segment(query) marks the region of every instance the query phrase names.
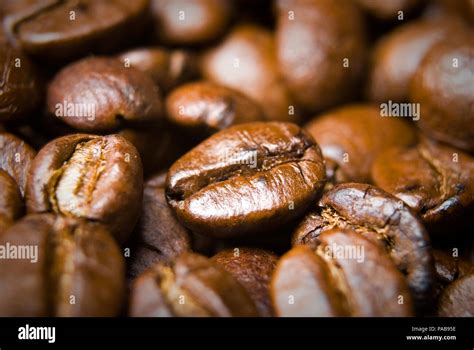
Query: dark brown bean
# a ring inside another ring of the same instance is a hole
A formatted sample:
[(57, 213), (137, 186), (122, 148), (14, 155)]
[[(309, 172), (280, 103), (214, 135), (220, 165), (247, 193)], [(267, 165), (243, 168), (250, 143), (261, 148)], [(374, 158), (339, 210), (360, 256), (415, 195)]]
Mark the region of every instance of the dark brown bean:
[(49, 113), (57, 117), (67, 124), (77, 129), (92, 132), (107, 132), (130, 126), (137, 126), (159, 122), (162, 115), (162, 104), (159, 89), (152, 79), (142, 72), (132, 67), (125, 67), (119, 60), (101, 57), (93, 57), (81, 60), (63, 68), (55, 77), (48, 87), (47, 104)]
[(288, 223), (302, 215), (316, 197), (324, 185), (325, 180), (323, 159), (318, 146), (308, 134), (295, 124), (276, 122), (257, 122), (234, 126), (215, 134), (190, 151), (171, 166), (168, 173), (166, 194), (168, 201), (181, 221), (192, 230), (207, 235), (219, 237), (233, 237), (279, 230), (281, 226)]
[(370, 168), (373, 161), (379, 152), (391, 146), (406, 146), (416, 143), (416, 134), (413, 127), (401, 120), (393, 118), (383, 118), (380, 113), (380, 109), (372, 105), (351, 105), (341, 107), (317, 117), (305, 125), (305, 129), (311, 134), (319, 145), (326, 160), (331, 161), (328, 165), (328, 178), (332, 178), (337, 182), (353, 181), (358, 182), (370, 182)]
[(257, 312), (253, 303), (243, 287), (227, 272), (217, 264), (202, 256), (191, 253), (186, 253), (177, 258), (171, 267), (159, 263), (136, 279), (132, 288), (130, 306), (130, 315), (145, 317), (155, 316), (167, 317), (174, 316), (197, 317), (210, 316), (219, 317), (242, 316), (257, 316)]
[(146, 22), (145, 20), (149, 2), (148, 0), (139, 0), (135, 1), (119, 0), (110, 1), (98, 0), (48, 0), (44, 1), (37, 1), (30, 5), (22, 6), (11, 11), (5, 20), (5, 25), (10, 39), (28, 53), (48, 61), (63, 61), (93, 52), (108, 52), (129, 42), (144, 31)]
[(434, 267), (430, 249), (430, 241), (424, 227), (421, 222), (402, 201), (380, 189), (371, 185), (348, 183), (338, 185), (323, 195), (316, 208), (305, 217), (293, 234), (293, 245), (305, 244), (314, 245), (321, 233), (332, 228), (348, 228), (354, 230), (385, 249), (397, 267), (406, 277), (414, 299), (421, 310), (431, 301), (434, 278)]
[[(102, 225), (72, 218), (67, 218), (46, 214), (27, 216), (8, 229), (0, 238), (0, 246), (8, 247), (9, 257), (0, 259), (0, 295), (0, 316), (42, 317), (49, 316), (117, 316), (121, 309), (124, 296), (124, 259), (117, 245), (109, 233)], [(16, 259), (12, 254), (17, 251)], [(19, 255), (22, 250), (23, 255)]]
[[(272, 279), (271, 288), (273, 304), (278, 316), (315, 316), (319, 317), (330, 316), (411, 316), (413, 311), (409, 289), (401, 273), (397, 270), (384, 251), (354, 231), (342, 229), (334, 229), (323, 232), (319, 237), (316, 246), (313, 250), (307, 246), (297, 246), (284, 255), (278, 263)], [(374, 278), (374, 276), (383, 276), (383, 278)]]
[(78, 217), (100, 222), (106, 225), (121, 244), (127, 239), (137, 221), (140, 212), (143, 187), (143, 178), (141, 161), (135, 147), (118, 135), (100, 136), (80, 134), (74, 134), (55, 139), (41, 149), (31, 165), (26, 192), (27, 208), (30, 213), (52, 212), (70, 217)]
[(13, 121), (26, 116), (38, 107), (42, 99), (41, 85), (35, 69), (29, 59), (20, 51), (5, 43), (0, 42), (0, 122)]
[(27, 144), (22, 140), (14, 135), (6, 132), (0, 132), (0, 168), (7, 172), (10, 176), (14, 178), (20, 190), (22, 195), (24, 195), (28, 173), (32, 162), (36, 154), (36, 152)]
[(213, 256), (212, 260), (220, 265), (236, 279), (245, 289), (254, 302), (260, 316), (267, 317), (273, 316), (274, 313), (271, 304), (269, 288), (271, 276), (276, 265), (278, 258), (274, 253), (265, 250), (254, 248), (239, 247), (231, 249), (224, 250)]

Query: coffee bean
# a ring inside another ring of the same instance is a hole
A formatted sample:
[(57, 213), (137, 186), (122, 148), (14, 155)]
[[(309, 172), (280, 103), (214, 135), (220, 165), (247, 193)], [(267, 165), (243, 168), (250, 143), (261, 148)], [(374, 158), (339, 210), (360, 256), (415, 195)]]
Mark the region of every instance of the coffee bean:
[(295, 124), (276, 122), (255, 122), (231, 127), (211, 136), (174, 163), (169, 170), (166, 191), (168, 202), (175, 211), (179, 219), (192, 230), (204, 234), (217, 237), (233, 237), (274, 231), (302, 215), (324, 185), (324, 165), (319, 148), (312, 138)]
[(275, 43), (271, 32), (259, 26), (251, 25), (239, 25), (220, 44), (206, 52), (203, 57), (201, 67), (203, 76), (207, 79), (228, 87), (236, 89), (252, 98), (260, 104), (268, 120), (298, 122), (301, 117), (297, 107), (293, 101), (283, 79), (279, 71), (278, 63), (276, 59)]
[(474, 211), (474, 159), (468, 155), (454, 148), (435, 143), (424, 139), (419, 145), (409, 148), (391, 148), (381, 153), (373, 164), (372, 169), (372, 179), (376, 185), (402, 200), (418, 213), (423, 219), (430, 231), (439, 235), (453, 235), (453, 230), (462, 231), (463, 227), (471, 226), (471, 216)]
[(375, 102), (382, 103), (390, 100), (399, 102), (403, 102), (408, 99), (410, 82), (417, 70), (423, 58), (427, 52), (433, 45), (442, 40), (456, 35), (463, 30), (463, 26), (457, 21), (449, 19), (443, 19), (430, 21), (425, 20), (415, 21), (397, 28), (393, 31), (381, 38), (374, 50), (372, 60), (372, 65), (367, 92), (370, 99)]
[(399, 19), (400, 13), (405, 14), (405, 11), (407, 14), (411, 11), (420, 3), (420, 0), (406, 0), (384, 1), (362, 0), (351, 0), (357, 3), (366, 10), (373, 16), (380, 20), (391, 20), (393, 21)]
[(420, 127), (427, 135), (441, 141), (470, 152), (474, 151), (474, 96), (471, 89), (474, 84), (474, 40), (471, 32), (466, 32), (465, 35), (460, 35), (455, 39), (447, 38), (432, 47), (426, 55), (412, 81), (410, 96), (412, 102), (419, 103), (421, 110)]
[(159, 263), (136, 279), (131, 292), (130, 315), (142, 317), (159, 316), (163, 317), (178, 316), (190, 317), (203, 316), (225, 317), (234, 316), (248, 317), (258, 315), (253, 303), (243, 287), (227, 272), (216, 263), (202, 256), (191, 253), (185, 253), (175, 260), (171, 267)]
[(197, 72), (197, 68), (194, 63), (195, 58), (190, 52), (183, 50), (170, 50), (163, 48), (154, 47), (134, 49), (123, 53), (118, 56), (124, 65), (133, 67), (148, 74), (160, 88), (162, 91), (167, 92), (173, 88), (189, 80), (195, 76)]
[(415, 130), (407, 123), (401, 120), (393, 118), (382, 118), (379, 109), (372, 105), (349, 105), (331, 111), (317, 117), (304, 126), (318, 143), (326, 160), (333, 162), (328, 163), (328, 179), (333, 178), (335, 182), (345, 182), (349, 181), (364, 182), (370, 182), (370, 168), (373, 161), (379, 152), (391, 146), (404, 146), (414, 144), (416, 140)]
[(38, 107), (41, 99), (41, 88), (38, 76), (31, 62), (23, 53), (0, 40), (0, 122), (13, 121), (26, 116)]
[(450, 284), (456, 280), (456, 279), (461, 278), (474, 272), (474, 264), (470, 263), (470, 262), (460, 258), (453, 257), (453, 255), (438, 249), (433, 249), (433, 255), (435, 266), (436, 278), (438, 282), (444, 285)]
[(190, 132), (207, 136), (215, 132), (236, 124), (263, 120), (264, 116), (259, 106), (253, 101), (238, 91), (208, 82), (203, 81), (183, 85), (173, 91), (166, 99), (166, 108), (167, 116), (172, 122)]
[(77, 129), (93, 132), (104, 132), (111, 131), (128, 126), (136, 126), (145, 123), (158, 122), (162, 115), (162, 105), (159, 90), (150, 77), (136, 69), (132, 67), (126, 67), (117, 60), (100, 57), (84, 59), (67, 66), (58, 73), (48, 88), (47, 102), (49, 113), (59, 118), (67, 124)]
[(146, 22), (145, 17), (148, 6), (148, 0), (139, 0), (135, 1), (119, 0), (110, 1), (100, 0), (83, 0), (79, 2), (75, 0), (49, 0), (36, 2), (29, 6), (25, 6), (12, 12), (5, 18), (5, 23), (10, 39), (28, 53), (46, 60), (62, 61), (93, 52), (108, 52), (132, 40), (144, 31)]
[[(316, 1), (280, 0), (277, 2), (277, 25), (276, 34), (278, 63), (289, 88), (297, 103), (309, 112), (319, 111), (350, 99), (356, 92), (355, 86), (359, 81), (365, 65), (365, 32), (363, 19), (357, 7), (347, 1), (340, 1), (336, 3), (331, 0)], [(334, 45), (335, 42), (344, 42), (344, 45)]]
[(0, 235), (10, 226), (17, 220), (20, 218), (23, 213), (23, 200), (21, 194), (19, 190), (16, 182), (9, 174), (4, 171), (0, 169)]
[(456, 281), (447, 287), (443, 294), (441, 295), (438, 307), (439, 307), (439, 316), (444, 317), (474, 317), (474, 274), (471, 274)]
[[(271, 289), (273, 304), (278, 316), (315, 316), (319, 317), (330, 316), (411, 316), (413, 311), (409, 289), (401, 273), (397, 270), (384, 251), (356, 232), (350, 230), (337, 228), (320, 233), (315, 249), (305, 246), (297, 246), (284, 255), (278, 263), (271, 284)], [(362, 252), (361, 257), (341, 254), (339, 250), (348, 251), (347, 248)], [(383, 276), (383, 278), (374, 278), (374, 276)]]
[(155, 187), (152, 182), (147, 182), (144, 191), (141, 216), (137, 226), (131, 251), (130, 261), (128, 265), (128, 277), (134, 278), (159, 261), (165, 263), (169, 263), (183, 253), (191, 251), (191, 242), (190, 233), (178, 222), (173, 213), (167, 204), (163, 187)]
[(338, 185), (323, 195), (315, 210), (309, 213), (299, 225), (293, 234), (293, 245), (305, 244), (314, 245), (321, 233), (332, 228), (348, 228), (357, 232), (385, 249), (387, 253), (401, 272), (406, 275), (407, 280), (415, 301), (421, 308), (429, 303), (434, 280), (434, 269), (429, 238), (421, 222), (402, 201), (378, 188), (370, 185), (350, 183)]
[[(68, 218), (46, 214), (27, 216), (8, 229), (0, 238), (0, 246), (8, 247), (9, 258), (0, 260), (0, 294), (0, 316), (27, 316), (31, 317), (58, 316), (117, 316), (121, 309), (124, 296), (124, 262), (118, 247), (108, 232), (102, 225), (72, 218)], [(12, 256), (14, 250), (19, 251), (37, 252), (22, 256)]]
[(22, 195), (24, 195), (28, 173), (32, 162), (36, 154), (36, 152), (27, 144), (22, 140), (14, 135), (6, 132), (0, 132), (0, 168), (9, 174), (15, 180)]
[(232, 10), (232, 2), (229, 0), (152, 0), (151, 7), (152, 12), (155, 22), (156, 34), (159, 40), (166, 43), (178, 45), (187, 44), (199, 44), (217, 38), (226, 28), (231, 18)]
[(274, 253), (264, 250), (255, 248), (237, 247), (239, 248), (228, 249), (220, 252), (211, 258), (212, 260), (220, 265), (236, 279), (245, 289), (254, 302), (260, 316), (265, 317), (269, 317), (274, 314), (270, 300), (269, 287), (270, 280), (278, 258)]
[(28, 212), (35, 213), (52, 212), (70, 217), (78, 217), (100, 222), (106, 225), (117, 240), (123, 243), (131, 232), (139, 216), (143, 188), (142, 167), (139, 156), (135, 148), (123, 138), (117, 135), (101, 136), (78, 134), (73, 134), (53, 140), (41, 149), (31, 165), (27, 186), (26, 195)]

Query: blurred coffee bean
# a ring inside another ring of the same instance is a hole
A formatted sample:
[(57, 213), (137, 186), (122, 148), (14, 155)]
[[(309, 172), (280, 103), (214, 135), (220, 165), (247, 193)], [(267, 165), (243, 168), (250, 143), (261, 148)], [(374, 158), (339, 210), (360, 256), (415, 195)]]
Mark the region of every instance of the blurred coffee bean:
[(166, 111), (168, 119), (192, 135), (198, 135), (202, 138), (218, 131), (236, 124), (263, 120), (264, 118), (262, 111), (258, 105), (252, 100), (238, 91), (210, 82), (201, 81), (183, 85), (172, 91), (166, 100)]
[(171, 166), (168, 173), (166, 193), (168, 201), (180, 220), (193, 231), (210, 236), (226, 238), (248, 235), (257, 235), (267, 232), (274, 233), (284, 225), (301, 216), (317, 197), (325, 182), (325, 171), (322, 156), (318, 146), (308, 134), (295, 124), (278, 122), (255, 122), (235, 126), (216, 133), (187, 153)]
[(472, 215), (474, 211), (474, 159), (468, 155), (454, 148), (434, 143), (428, 140), (423, 140), (416, 146), (407, 148), (401, 147), (396, 147), (383, 151), (373, 163), (371, 175), (374, 183), (381, 188), (402, 200), (422, 217), (430, 232), (435, 232), (440, 235), (449, 235), (454, 236), (456, 232), (472, 224)]
[(155, 23), (155, 32), (158, 39), (162, 42), (175, 45), (191, 45), (204, 43), (217, 38), (226, 29), (231, 17), (233, 8), (232, 1), (228, 0), (152, 0), (151, 7), (152, 13)]
[(23, 203), (23, 199), (19, 190), (16, 181), (6, 172), (0, 169), (0, 235), (10, 226), (17, 220), (22, 216), (24, 210)]
[(358, 83), (364, 70), (366, 46), (364, 24), (362, 16), (357, 7), (349, 1), (341, 0), (336, 2), (332, 0), (306, 1), (296, 0), (277, 0), (277, 24), (276, 35), (278, 63), (287, 84), (298, 105), (302, 106), (308, 112), (313, 113), (338, 104), (356, 96)]
[(474, 317), (474, 273), (457, 280), (446, 288), (440, 298), (438, 306), (438, 314), (442, 317)]
[(474, 264), (471, 263), (461, 258), (455, 258), (453, 255), (446, 252), (438, 249), (434, 249), (433, 254), (435, 266), (436, 278), (438, 282), (444, 285), (448, 285), (456, 280), (472, 273), (474, 273)]
[(29, 174), (26, 193), (27, 212), (34, 213), (52, 212), (70, 217), (82, 218), (103, 223), (120, 243), (124, 242), (131, 232), (140, 214), (143, 185), (142, 165), (138, 154), (134, 146), (118, 135), (100, 136), (81, 134), (74, 134), (55, 139), (42, 148), (32, 163)]
[(396, 118), (382, 117), (381, 111), (377, 106), (368, 105), (352, 105), (340, 107), (315, 118), (305, 125), (305, 129), (312, 135), (321, 148), (323, 154), (328, 163), (328, 178), (332, 177), (337, 182), (355, 181), (360, 182), (370, 182), (370, 168), (373, 161), (380, 151), (391, 146), (407, 146), (416, 142), (416, 134), (414, 128), (404, 121)]
[(15, 180), (22, 195), (24, 195), (25, 191), (28, 173), (32, 162), (36, 154), (35, 150), (32, 148), (22, 140), (14, 135), (7, 132), (0, 132), (0, 168), (6, 172)]
[(36, 56), (48, 62), (53, 61), (64, 61), (91, 53), (103, 53), (112, 51), (132, 41), (144, 32), (149, 1), (145, 0), (130, 1), (126, 0), (116, 0), (112, 1), (104, 0), (49, 0), (45, 1), (37, 1), (30, 5), (25, 5), (11, 11), (4, 21), (5, 27), (8, 33), (9, 39), (29, 54)]
[[(351, 230), (335, 228), (324, 232), (318, 238), (316, 247), (300, 246), (294, 248), (284, 255), (278, 262), (271, 284), (271, 293), (274, 307), (278, 316), (320, 317), (335, 316), (363, 316), (367, 317), (396, 316), (412, 316), (413, 308), (409, 289), (403, 276), (392, 263), (385, 251), (357, 233)], [(349, 256), (348, 249), (360, 253)]]
[(42, 94), (39, 78), (29, 59), (23, 53), (0, 40), (0, 122), (11, 121), (15, 121), (19, 118), (24, 117), (35, 110), (40, 105)]
[(265, 250), (254, 248), (239, 247), (222, 251), (212, 257), (212, 260), (220, 265), (236, 279), (245, 289), (254, 302), (260, 316), (265, 317), (273, 316), (274, 313), (272, 307), (270, 297), (269, 287), (271, 276), (276, 265), (278, 258), (274, 253)]
[(258, 316), (254, 303), (245, 290), (235, 279), (218, 264), (202, 256), (191, 253), (185, 253), (175, 260), (171, 267), (159, 263), (136, 279), (133, 285), (130, 302), (130, 315), (136, 317), (169, 317), (173, 316), (190, 317), (200, 317), (204, 316), (223, 317), (238, 316), (243, 317)]
[(434, 280), (434, 269), (429, 238), (420, 220), (402, 201), (380, 189), (371, 185), (351, 183), (337, 185), (323, 195), (316, 208), (305, 217), (293, 234), (293, 245), (299, 245), (306, 244), (312, 246), (318, 242), (320, 234), (332, 228), (347, 228), (357, 232), (384, 249), (398, 268), (406, 277), (414, 299), (417, 305), (422, 308), (430, 302)]
[(49, 113), (55, 116), (74, 128), (91, 132), (105, 132), (142, 124), (158, 122), (162, 116), (162, 104), (159, 90), (151, 78), (144, 73), (132, 67), (126, 67), (118, 60), (100, 57), (94, 57), (81, 60), (63, 68), (55, 77), (48, 87), (47, 105)]
[(135, 49), (121, 53), (118, 57), (126, 67), (131, 66), (146, 73), (151, 77), (164, 93), (166, 93), (175, 87), (195, 77), (197, 73), (197, 67), (194, 62), (195, 58), (190, 52), (183, 50), (171, 50), (160, 47), (147, 47)]
[(421, 0), (389, 0), (385, 1), (375, 0), (351, 0), (358, 4), (372, 15), (382, 21), (391, 20), (391, 21), (400, 20), (400, 14), (402, 16), (401, 20), (404, 20), (406, 15), (411, 12), (415, 7), (421, 3)]
[(191, 251), (191, 243), (190, 234), (177, 220), (174, 216), (174, 214), (167, 204), (163, 187), (156, 187), (153, 182), (147, 182), (144, 189), (141, 217), (137, 225), (132, 244), (130, 257), (128, 265), (128, 278), (134, 278), (158, 262), (169, 263), (183, 253)]
[(28, 249), (29, 256), (25, 256), (0, 260), (0, 316), (42, 317), (49, 316), (117, 316), (121, 310), (124, 297), (124, 259), (117, 245), (109, 233), (102, 225), (73, 218), (68, 218), (46, 214), (27, 216), (8, 229), (0, 238), (0, 245), (9, 247), (9, 254)]
[(276, 50), (273, 36), (270, 31), (259, 26), (251, 25), (239, 25), (217, 46), (204, 54), (201, 61), (202, 74), (206, 78), (219, 84), (233, 88), (251, 97), (260, 104), (266, 116), (269, 120), (287, 121), (296, 122), (300, 120), (300, 116), (296, 106), (292, 100), (288, 90), (279, 71), (279, 65), (276, 58)]
[(401, 102), (408, 101), (410, 81), (420, 65), (420, 63), (427, 52), (433, 45), (442, 40), (456, 35), (464, 29), (462, 24), (454, 20), (442, 19), (444, 20), (428, 21), (424, 20), (414, 21), (396, 28), (394, 31), (382, 37), (375, 47), (372, 57), (372, 65), (367, 90), (367, 94), (370, 100), (380, 103), (390, 100)]
[(460, 35), (455, 38), (447, 38), (432, 47), (422, 61), (419, 68), (412, 81), (410, 97), (412, 102), (421, 104), (421, 117), (419, 123), (420, 129), (431, 137), (470, 152), (474, 151), (474, 94), (472, 93), (474, 84), (474, 37), (472, 32), (467, 32), (464, 36)]

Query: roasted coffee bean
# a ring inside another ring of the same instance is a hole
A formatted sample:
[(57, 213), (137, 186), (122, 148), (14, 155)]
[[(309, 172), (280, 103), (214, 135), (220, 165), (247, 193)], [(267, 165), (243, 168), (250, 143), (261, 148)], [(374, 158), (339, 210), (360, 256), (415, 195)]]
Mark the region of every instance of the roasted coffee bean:
[(145, 17), (149, 2), (148, 0), (139, 0), (135, 1), (119, 0), (110, 1), (104, 0), (49, 0), (45, 1), (37, 1), (29, 6), (23, 6), (15, 11), (11, 11), (4, 22), (11, 40), (29, 54), (48, 60), (62, 61), (93, 52), (108, 52), (129, 42), (143, 32), (145, 28)]
[(438, 282), (444, 285), (448, 285), (456, 280), (472, 273), (474, 273), (474, 265), (468, 261), (460, 258), (454, 257), (453, 255), (438, 249), (434, 249), (433, 254), (434, 262), (435, 266), (436, 278)]
[(134, 126), (158, 122), (162, 115), (162, 104), (159, 89), (152, 79), (142, 72), (132, 67), (126, 67), (118, 60), (100, 57), (93, 57), (84, 59), (67, 66), (58, 73), (48, 87), (47, 104), (49, 113), (59, 118), (67, 124), (77, 129), (93, 132), (103, 132), (112, 131), (129, 126)]
[(390, 100), (400, 102), (408, 101), (410, 81), (417, 70), (423, 58), (427, 52), (433, 45), (442, 40), (456, 35), (463, 30), (463, 26), (460, 22), (450, 19), (428, 21), (424, 20), (417, 21), (398, 27), (392, 32), (382, 37), (375, 47), (372, 59), (372, 64), (367, 91), (367, 95), (372, 101), (380, 103)]
[(166, 107), (167, 117), (175, 124), (190, 132), (207, 136), (213, 133), (233, 125), (247, 122), (260, 121), (265, 119), (259, 105), (246, 96), (235, 90), (209, 82), (201, 81), (203, 82), (195, 82), (183, 85), (173, 91), (166, 99)]
[(194, 63), (194, 57), (188, 52), (184, 50), (170, 50), (158, 47), (143, 48), (135, 49), (122, 53), (118, 57), (126, 67), (131, 66), (146, 73), (152, 78), (162, 91), (166, 92), (192, 78), (197, 74), (197, 68)]
[(402, 200), (421, 216), (429, 229), (430, 233), (435, 232), (440, 235), (454, 236), (454, 231), (470, 225), (474, 211), (474, 159), (468, 155), (456, 149), (438, 144), (428, 140), (424, 140), (416, 146), (409, 148), (398, 147), (389, 149), (381, 153), (373, 163), (371, 175), (374, 183), (381, 188)]
[(216, 38), (224, 32), (231, 18), (232, 10), (232, 2), (229, 0), (152, 0), (151, 7), (156, 29), (155, 31), (157, 36), (160, 41), (170, 44), (180, 45), (187, 44), (199, 44)]
[(212, 260), (220, 265), (236, 279), (245, 289), (254, 302), (260, 316), (265, 317), (269, 317), (274, 314), (271, 303), (269, 289), (270, 279), (277, 262), (278, 258), (274, 253), (265, 250), (254, 248), (239, 247), (222, 251), (212, 257)]
[(138, 218), (140, 211), (143, 187), (142, 165), (138, 154), (134, 146), (118, 135), (100, 136), (80, 134), (74, 134), (55, 139), (41, 149), (31, 165), (26, 192), (27, 208), (30, 213), (52, 212), (70, 217), (78, 217), (104, 223), (120, 243), (124, 242), (131, 232)]
[(132, 287), (130, 303), (130, 315), (145, 317), (156, 316), (167, 317), (174, 316), (195, 317), (212, 316), (216, 317), (243, 316), (258, 316), (254, 303), (245, 290), (232, 276), (216, 263), (202, 256), (191, 253), (185, 253), (175, 260), (171, 267), (160, 263), (137, 278)]
[(17, 220), (20, 218), (23, 213), (23, 200), (17, 184), (15, 180), (6, 172), (0, 169), (0, 235), (10, 226)]
[(22, 140), (14, 135), (6, 132), (0, 132), (0, 168), (9, 174), (15, 180), (22, 195), (24, 195), (27, 180), (27, 176), (32, 162), (36, 154), (36, 152), (27, 144)]
[(361, 77), (365, 64), (365, 34), (363, 18), (358, 8), (349, 1), (344, 0), (335, 2), (331, 0), (308, 1), (294, 0), (277, 0), (277, 24), (276, 35), (278, 63), (287, 84), (297, 103), (309, 112), (315, 112), (330, 107), (347, 100), (355, 95), (357, 84)]
[(438, 306), (438, 314), (442, 317), (474, 317), (474, 273), (457, 280), (446, 288), (440, 298)]
[(124, 259), (117, 245), (108, 232), (102, 225), (72, 218), (68, 218), (46, 214), (28, 215), (8, 229), (0, 238), (0, 246), (5, 247), (4, 254), (0, 262), (0, 316), (42, 317), (47, 316), (117, 316), (122, 307), (124, 295)]
[(421, 114), (419, 125), (423, 132), (436, 139), (454, 146), (471, 152), (474, 151), (474, 94), (472, 93), (474, 84), (474, 40), (471, 32), (467, 32), (465, 36), (460, 35), (454, 39), (449, 38), (436, 44), (428, 51), (412, 81), (410, 97), (412, 102), (420, 104)]
[(422, 308), (429, 303), (434, 280), (434, 269), (429, 238), (421, 222), (402, 201), (380, 189), (374, 186), (364, 184), (349, 183), (338, 185), (323, 195), (316, 208), (305, 217), (293, 234), (293, 245), (303, 244), (314, 245), (321, 233), (332, 228), (348, 228), (357, 232), (385, 249), (397, 267), (406, 277), (416, 303)]
[(146, 183), (144, 191), (141, 216), (137, 225), (133, 243), (132, 244), (128, 267), (128, 277), (134, 278), (158, 262), (169, 263), (183, 253), (191, 250), (191, 244), (190, 233), (178, 222), (173, 213), (167, 204), (163, 187), (155, 186), (153, 181)]
[[(373, 16), (381, 20), (402, 20), (405, 18), (405, 12), (409, 13), (411, 11), (422, 1), (418, 0), (391, 0), (387, 1), (371, 0), (351, 0), (358, 4), (366, 10)], [(402, 15), (401, 19), (400, 19), (400, 15)]]
[(239, 25), (219, 45), (205, 53), (202, 59), (202, 73), (206, 79), (211, 80), (219, 84), (238, 90), (252, 98), (260, 104), (267, 118), (272, 120), (296, 122), (300, 120), (300, 116), (280, 73), (276, 55), (274, 39), (270, 31), (256, 25)]
[(295, 124), (278, 122), (255, 122), (234, 126), (215, 134), (187, 153), (171, 166), (168, 173), (166, 194), (168, 201), (181, 221), (192, 230), (207, 235), (224, 238), (247, 235), (255, 235), (280, 230), (282, 226), (301, 216), (317, 197), (325, 182), (325, 171), (322, 156), (318, 146), (308, 134)]
[(328, 178), (333, 178), (335, 182), (345, 182), (349, 181), (364, 182), (370, 182), (370, 168), (373, 161), (379, 152), (391, 146), (406, 146), (416, 143), (416, 134), (413, 127), (401, 120), (394, 118), (386, 118), (382, 117), (379, 109), (372, 105), (351, 105), (338, 108), (314, 119), (304, 126), (321, 147), (322, 152), (327, 162)]
[(0, 41), (0, 122), (13, 121), (26, 116), (37, 108), (41, 99), (41, 85), (36, 72), (29, 59), (18, 50), (12, 47), (8, 44)]
[[(299, 246), (294, 248), (284, 255), (278, 263), (271, 284), (271, 293), (274, 307), (278, 316), (315, 316), (319, 317), (330, 316), (411, 316), (413, 311), (409, 289), (403, 276), (396, 268), (384, 251), (356, 232), (351, 230), (343, 229), (332, 229), (322, 233), (318, 238), (316, 247), (312, 249), (307, 246)], [(384, 276), (379, 278), (374, 276)]]

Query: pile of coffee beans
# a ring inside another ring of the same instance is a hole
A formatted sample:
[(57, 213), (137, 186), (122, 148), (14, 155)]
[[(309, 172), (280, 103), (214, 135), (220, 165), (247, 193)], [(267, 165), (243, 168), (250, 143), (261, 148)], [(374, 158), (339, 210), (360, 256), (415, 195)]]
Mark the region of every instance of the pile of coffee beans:
[(474, 2), (469, 0), (259, 0), (1, 0), (0, 13), (0, 316), (246, 316), (250, 317), (315, 316), (474, 316), (474, 17)]

